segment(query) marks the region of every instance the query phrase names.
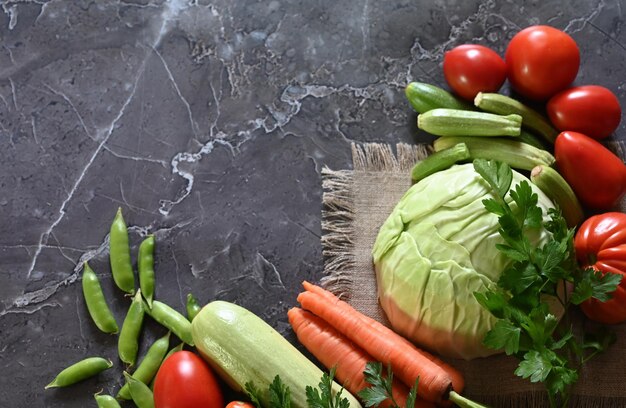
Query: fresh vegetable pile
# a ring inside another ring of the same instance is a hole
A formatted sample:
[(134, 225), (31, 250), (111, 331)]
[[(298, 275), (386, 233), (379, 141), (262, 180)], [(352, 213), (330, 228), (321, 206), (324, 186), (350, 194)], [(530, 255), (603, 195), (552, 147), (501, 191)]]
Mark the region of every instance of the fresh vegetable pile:
[[(287, 317), (299, 341), (327, 370), (323, 371), (257, 315), (233, 303), (216, 300), (202, 307), (190, 293), (187, 298), (186, 316), (155, 298), (154, 237), (149, 234), (138, 247), (137, 282), (131, 259), (128, 231), (120, 208), (113, 220), (109, 234), (111, 272), (116, 286), (131, 298), (121, 328), (109, 308), (97, 276), (87, 263), (83, 264), (82, 288), (89, 313), (98, 330), (118, 336), (118, 357), (126, 366), (125, 383), (115, 396), (94, 394), (98, 407), (119, 407), (120, 400), (132, 400), (139, 408), (223, 408), (225, 385), (248, 401), (229, 401), (226, 408), (348, 408), (361, 406), (403, 408), (445, 406), (482, 407), (462, 396), (465, 384), (462, 373), (420, 347), (448, 356), (470, 359), (502, 352), (520, 359), (515, 375), (545, 384), (551, 406), (567, 405), (570, 391), (585, 361), (608, 348), (615, 337), (604, 325), (594, 332), (581, 332), (569, 311), (578, 304), (585, 315), (602, 324), (620, 324), (626, 320), (626, 214), (614, 211), (626, 191), (626, 165), (600, 142), (616, 130), (622, 116), (619, 101), (610, 90), (593, 84), (569, 88), (577, 74), (581, 57), (575, 41), (565, 33), (548, 26), (533, 26), (519, 32), (509, 43), (504, 59), (487, 47), (471, 44), (456, 47), (444, 56), (443, 73), (453, 93), (429, 84), (413, 82), (406, 87), (406, 96), (418, 114), (417, 127), (435, 136), (434, 153), (412, 168), (412, 185), (380, 230), (373, 252), (380, 302), (394, 330), (359, 312), (323, 288), (306, 282), (297, 300), (301, 306), (290, 309)], [(46, 388), (69, 386), (113, 367), (112, 360), (95, 355), (64, 368)], [(146, 315), (168, 330), (138, 359), (140, 337)], [(545, 102), (547, 115), (514, 97), (497, 93), (507, 79), (516, 93), (536, 106)], [(172, 334), (181, 341), (171, 349)]]
[[(411, 170), (414, 183), (382, 226), (372, 252), (378, 283), (379, 299), (394, 329), (421, 345), (452, 357), (471, 358), (499, 351), (516, 356), (520, 361), (515, 375), (545, 384), (551, 406), (566, 406), (580, 368), (590, 358), (608, 348), (614, 338), (608, 327), (583, 334), (569, 313), (577, 304), (588, 318), (603, 323), (613, 324), (626, 322), (626, 220), (626, 214), (614, 212), (626, 192), (626, 165), (601, 142), (616, 130), (622, 117), (619, 101), (609, 89), (596, 85), (570, 86), (578, 73), (580, 57), (576, 43), (568, 34), (548, 26), (532, 26), (521, 31), (511, 39), (503, 59), (487, 47), (471, 44), (459, 46), (444, 54), (443, 73), (452, 93), (430, 84), (412, 82), (405, 88), (407, 99), (418, 113), (417, 128), (436, 136), (432, 154)], [(507, 78), (514, 93), (513, 97), (497, 93)]]

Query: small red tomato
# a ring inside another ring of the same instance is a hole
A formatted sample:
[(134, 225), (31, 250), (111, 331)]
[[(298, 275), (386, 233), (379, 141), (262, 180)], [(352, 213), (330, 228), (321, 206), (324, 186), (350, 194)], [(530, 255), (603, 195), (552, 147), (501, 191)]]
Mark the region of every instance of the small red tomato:
[(505, 57), (508, 78), (514, 90), (528, 98), (540, 101), (545, 100), (570, 85), (576, 77), (579, 68), (580, 56), (577, 44), (569, 35), (562, 31), (549, 26), (531, 26), (517, 33), (511, 40), (505, 53)]
[(579, 132), (598, 140), (605, 138), (615, 131), (621, 121), (621, 109), (619, 101), (613, 92), (604, 87), (595, 85), (586, 85), (572, 88), (562, 91), (552, 97), (547, 104), (547, 112), (553, 125), (561, 131), (572, 131)]
[(593, 320), (607, 324), (620, 323), (626, 321), (626, 213), (610, 212), (590, 217), (582, 224), (576, 234), (574, 244), (577, 258), (580, 265), (584, 267), (591, 267), (603, 273), (612, 273), (622, 275), (622, 279), (616, 290), (612, 294), (612, 298), (605, 302), (592, 298), (582, 303), (581, 308), (586, 315)]
[(256, 408), (256, 406), (248, 402), (238, 401), (232, 401), (227, 404), (225, 408)]
[(601, 210), (610, 209), (617, 205), (622, 196), (626, 193), (626, 166), (621, 159), (597, 141), (581, 133), (567, 131), (559, 134), (555, 142), (555, 154), (556, 162), (560, 172), (573, 189), (582, 204), (590, 208)]
[(506, 77), (506, 66), (504, 60), (494, 51), (487, 47), (475, 44), (468, 44), (458, 46), (445, 53), (444, 57), (443, 68), (445, 79), (452, 90), (464, 99), (473, 100), (477, 93), (482, 92), (497, 92), (505, 81)]
[(209, 366), (202, 358), (189, 351), (177, 351), (163, 362), (156, 376), (154, 387), (154, 396), (155, 408), (224, 408), (223, 395), (216, 378)]

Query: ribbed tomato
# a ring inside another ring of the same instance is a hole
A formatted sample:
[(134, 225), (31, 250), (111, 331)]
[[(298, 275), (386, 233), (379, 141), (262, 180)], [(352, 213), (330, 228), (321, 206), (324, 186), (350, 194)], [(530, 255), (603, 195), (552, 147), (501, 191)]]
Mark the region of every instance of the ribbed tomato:
[(593, 320), (607, 324), (613, 324), (626, 321), (626, 214), (617, 212), (610, 212), (590, 217), (581, 225), (575, 237), (574, 243), (577, 259), (582, 266), (591, 267), (603, 273), (614, 273), (622, 276), (622, 281), (613, 294), (611, 299), (605, 302), (601, 302), (593, 298), (582, 303), (581, 308), (586, 315)]
[(572, 131), (579, 132), (598, 140), (608, 137), (618, 126), (621, 120), (621, 109), (619, 101), (615, 94), (605, 87), (594, 85), (587, 85), (570, 88), (560, 92), (552, 97), (547, 104), (547, 113), (553, 125), (561, 131)]
[(614, 208), (626, 191), (626, 166), (621, 159), (597, 141), (581, 133), (565, 131), (559, 134), (555, 142), (555, 156), (557, 165), (560, 172), (570, 185), (583, 205), (593, 209), (606, 210)]

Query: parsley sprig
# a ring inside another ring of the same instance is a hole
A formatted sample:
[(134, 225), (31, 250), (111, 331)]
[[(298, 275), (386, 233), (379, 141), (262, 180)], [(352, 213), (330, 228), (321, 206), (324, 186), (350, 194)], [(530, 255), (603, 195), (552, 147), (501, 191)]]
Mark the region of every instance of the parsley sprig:
[[(499, 319), (484, 339), (484, 345), (494, 349), (502, 349), (509, 355), (514, 355), (521, 360), (514, 374), (534, 382), (543, 382), (546, 388), (551, 406), (568, 406), (570, 388), (578, 380), (578, 371), (588, 359), (605, 350), (614, 340), (614, 334), (606, 330), (581, 335), (575, 330), (568, 316), (569, 306), (579, 304), (592, 297), (603, 301), (607, 300), (620, 282), (621, 276), (613, 274), (603, 274), (590, 268), (582, 269), (576, 263), (573, 245), (574, 229), (568, 229), (560, 209), (548, 209), (548, 221), (544, 221), (543, 212), (538, 205), (538, 198), (527, 181), (522, 181), (511, 190), (513, 176), (509, 166), (501, 162), (478, 159), (474, 161), (474, 168), (491, 187), (493, 198), (483, 200), (484, 207), (490, 212), (498, 216), (499, 233), (504, 242), (496, 248), (512, 261), (503, 272), (496, 287), (474, 295), (479, 303)], [(542, 226), (552, 235), (548, 242), (540, 246), (535, 245), (530, 237), (537, 237)], [(553, 307), (549, 307), (549, 299), (557, 299), (562, 308), (564, 317), (559, 320)], [(565, 289), (566, 283), (573, 288), (571, 293)]]
[(368, 362), (363, 372), (366, 382), (371, 385), (367, 388), (361, 390), (358, 394), (363, 401), (366, 407), (377, 407), (386, 400), (390, 400), (391, 404), (388, 408), (413, 408), (415, 404), (419, 379), (418, 378), (408, 394), (405, 407), (400, 407), (396, 401), (392, 393), (393, 375), (390, 364), (387, 368), (387, 376), (383, 375), (382, 363), (378, 362)]
[[(251, 382), (247, 382), (244, 388), (252, 403), (258, 408), (291, 408), (291, 393), (289, 387), (283, 383), (279, 375), (276, 375), (269, 386), (266, 394), (264, 394), (265, 390), (261, 390)], [(328, 373), (324, 373), (318, 385), (319, 389), (311, 386), (306, 386), (305, 390), (308, 408), (349, 408), (350, 404), (348, 399), (342, 396), (343, 388), (338, 392), (333, 392), (332, 388), (335, 371), (335, 367)], [(267, 396), (268, 405), (263, 404), (266, 395)]]

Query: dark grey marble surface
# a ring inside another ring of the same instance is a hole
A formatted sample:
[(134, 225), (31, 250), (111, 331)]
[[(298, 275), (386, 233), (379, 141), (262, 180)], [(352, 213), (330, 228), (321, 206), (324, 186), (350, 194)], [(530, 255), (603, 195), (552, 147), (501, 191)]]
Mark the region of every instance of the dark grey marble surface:
[[(227, 299), (252, 309), (292, 340), (284, 312), (294, 304), (301, 280), (321, 278), (321, 168), (350, 168), (350, 142), (417, 142), (414, 115), (403, 98), (403, 87), (410, 79), (442, 84), (442, 52), (464, 42), (478, 42), (503, 53), (508, 39), (519, 29), (539, 22), (567, 30), (578, 42), (583, 57), (577, 83), (597, 83), (611, 88), (626, 105), (624, 75), (626, 34), (621, 0), (529, 1), (390, 0), (152, 1), (12, 0), (0, 2), (0, 220), (0, 403), (1, 407), (95, 407), (91, 394), (101, 389), (114, 394), (123, 380), (114, 337), (98, 332), (85, 310), (77, 264), (88, 259), (97, 272), (120, 324), (129, 301), (114, 288), (108, 267), (107, 229), (118, 206), (124, 209), (134, 253), (143, 235), (156, 234), (157, 297), (182, 311), (186, 294), (192, 291), (200, 300)], [(42, 389), (61, 368), (90, 354), (113, 358), (116, 367), (94, 379), (64, 390)], [(148, 322), (142, 344), (143, 349), (164, 330)], [(626, 123), (616, 133), (624, 138)]]

